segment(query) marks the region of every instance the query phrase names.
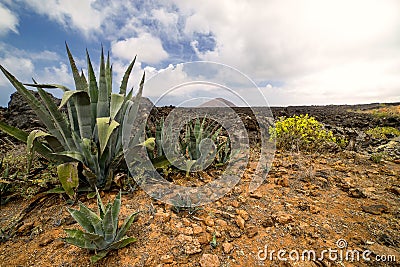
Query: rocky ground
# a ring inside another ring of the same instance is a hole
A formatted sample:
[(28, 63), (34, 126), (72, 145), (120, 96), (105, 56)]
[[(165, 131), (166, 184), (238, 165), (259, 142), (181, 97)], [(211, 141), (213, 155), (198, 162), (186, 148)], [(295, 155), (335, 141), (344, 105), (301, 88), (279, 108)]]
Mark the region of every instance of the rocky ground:
[[(233, 191), (218, 201), (190, 214), (186, 210), (176, 214), (171, 207), (150, 199), (141, 189), (123, 196), (122, 218), (135, 211), (141, 211), (137, 221), (127, 233), (139, 239), (137, 243), (113, 253), (98, 266), (308, 266), (399, 266), (394, 262), (376, 262), (375, 256), (400, 257), (400, 234), (399, 230), (400, 206), (400, 164), (389, 162), (373, 165), (368, 158), (352, 152), (345, 152), (335, 155), (307, 155), (278, 152), (267, 181), (254, 193), (248, 193), (249, 176), (254, 170), (254, 164), (250, 163), (246, 175)], [(64, 243), (60, 238), (65, 236), (63, 229), (78, 227), (67, 212), (65, 199), (58, 196), (39, 196), (41, 202), (27, 214), (15, 237), (0, 244), (0, 261), (2, 266), (89, 266), (90, 253)], [(335, 255), (320, 261), (278, 261), (276, 254), (271, 260), (259, 251), (267, 248), (267, 253), (281, 249), (292, 251), (315, 250), (318, 256), (325, 249), (338, 249), (336, 242), (341, 239), (345, 240), (348, 246), (341, 251), (356, 250), (361, 254), (367, 250), (371, 251), (369, 263), (363, 260), (353, 262), (334, 260)], [(13, 201), (1, 208), (1, 226), (7, 225), (28, 203)], [(81, 195), (80, 200), (95, 209), (95, 202)], [(214, 234), (216, 238), (215, 248), (210, 245)], [(104, 197), (111, 200), (115, 193), (108, 193)]]
[[(377, 117), (361, 111), (378, 107), (376, 106), (358, 106), (294, 107), (272, 109), (275, 116), (307, 113), (314, 116), (333, 130), (355, 140), (346, 150), (336, 152), (306, 153), (291, 151), (276, 151), (273, 166), (265, 182), (254, 192), (248, 192), (250, 177), (254, 172), (258, 155), (257, 149), (252, 150), (251, 157), (244, 176), (231, 192), (216, 202), (195, 210), (177, 212), (174, 208), (154, 200), (139, 188), (122, 196), (121, 220), (134, 211), (140, 211), (137, 221), (133, 224), (127, 235), (136, 237), (138, 241), (130, 246), (111, 253), (98, 266), (321, 266), (399, 266), (400, 256), (400, 179), (399, 140), (395, 138), (376, 141), (362, 134), (366, 128), (376, 126), (392, 126), (400, 128), (399, 117)], [(84, 250), (64, 243), (60, 238), (65, 237), (64, 229), (76, 228), (77, 225), (66, 210), (68, 205), (62, 195), (38, 194), (29, 200), (15, 199), (1, 207), (0, 228), (7, 226), (24, 213), (15, 236), (0, 244), (0, 266), (89, 266), (91, 254)], [(256, 131), (257, 126), (248, 110), (237, 108), (249, 131)], [(383, 160), (378, 163), (371, 160), (371, 153), (385, 149), (392, 156), (390, 160)], [(316, 259), (302, 261), (301, 256), (304, 250), (316, 252)], [(95, 209), (95, 200), (82, 195), (78, 199)], [(13, 124), (9, 114), (12, 109), (0, 111), (0, 117)], [(103, 194), (104, 200), (112, 199), (117, 194), (116, 190)], [(360, 259), (346, 259), (346, 251), (350, 255), (360, 255)], [(157, 117), (167, 113), (168, 108), (158, 109)], [(279, 255), (287, 260), (278, 258), (278, 250), (286, 250)], [(363, 253), (368, 260), (361, 258)]]

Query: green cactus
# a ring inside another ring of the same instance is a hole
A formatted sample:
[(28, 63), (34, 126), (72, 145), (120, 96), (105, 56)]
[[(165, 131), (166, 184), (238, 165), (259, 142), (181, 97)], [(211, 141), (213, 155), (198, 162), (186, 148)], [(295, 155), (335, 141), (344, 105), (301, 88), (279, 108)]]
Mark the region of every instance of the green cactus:
[(121, 227), (118, 227), (118, 216), (120, 211), (121, 201), (121, 192), (115, 197), (113, 204), (109, 203), (105, 207), (96, 188), (98, 215), (81, 203), (79, 205), (79, 210), (68, 208), (68, 210), (71, 215), (79, 224), (84, 230), (84, 231), (77, 229), (67, 229), (65, 230), (68, 236), (63, 240), (68, 243), (95, 252), (95, 255), (91, 257), (91, 262), (93, 263), (103, 258), (112, 250), (117, 250), (137, 241), (136, 238), (126, 236), (127, 231), (133, 222), (137, 213), (133, 213), (127, 217)]

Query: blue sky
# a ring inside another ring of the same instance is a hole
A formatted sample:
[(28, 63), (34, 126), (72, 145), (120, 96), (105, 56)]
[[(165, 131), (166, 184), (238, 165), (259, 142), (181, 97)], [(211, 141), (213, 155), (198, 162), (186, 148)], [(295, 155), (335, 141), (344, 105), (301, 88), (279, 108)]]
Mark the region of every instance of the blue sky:
[[(32, 77), (42, 83), (57, 83), (73, 87), (72, 79), (66, 55), (64, 41), (68, 43), (79, 67), (85, 69), (85, 49), (87, 48), (97, 69), (101, 46), (110, 51), (114, 73), (114, 85), (116, 89), (126, 67), (134, 56), (139, 55), (130, 84), (135, 89), (142, 72), (151, 77), (175, 65), (173, 75), (167, 77), (169, 85), (181, 81), (181, 77), (189, 75), (181, 68), (177, 68), (176, 64), (201, 60), (222, 63), (237, 69), (254, 81), (271, 105), (345, 104), (400, 101), (400, 1), (347, 0), (325, 1), (314, 0), (294, 1), (267, 1), (263, 0), (243, 1), (237, 0), (205, 1), (154, 0), (150, 1), (40, 0), (0, 0), (0, 63), (23, 82), (30, 82)], [(0, 80), (0, 106), (6, 106), (10, 95), (14, 90), (1, 73)], [(199, 95), (200, 89), (193, 88), (176, 94), (169, 98), (174, 105)], [(241, 88), (240, 92), (248, 97), (250, 105), (260, 105), (259, 96), (255, 88)], [(145, 94), (154, 100), (165, 92), (165, 88), (146, 90)], [(208, 97), (224, 97), (223, 93), (215, 89), (204, 90)]]

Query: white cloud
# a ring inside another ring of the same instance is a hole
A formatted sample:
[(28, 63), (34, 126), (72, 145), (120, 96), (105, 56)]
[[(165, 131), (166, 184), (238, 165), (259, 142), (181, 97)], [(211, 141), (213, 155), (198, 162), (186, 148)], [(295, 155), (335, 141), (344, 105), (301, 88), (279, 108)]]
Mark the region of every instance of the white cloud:
[(341, 65), (334, 66), (320, 70), (290, 81), (281, 88), (282, 90), (297, 96), (299, 100), (292, 99), (292, 104), (310, 104), (315, 103), (334, 104), (343, 103), (344, 98), (347, 104), (363, 103), (385, 101), (400, 101), (398, 74), (393, 72), (394, 69), (399, 67), (399, 63), (393, 60), (376, 60), (372, 62), (367, 62), (364, 60), (351, 62)]
[[(32, 75), (34, 72), (34, 66), (33, 62), (29, 59), (19, 57), (15, 56), (7, 56), (9, 57), (2, 58), (0, 59), (1, 61), (1, 65), (5, 68), (19, 80), (24, 81), (28, 81), (31, 79)], [(4, 75), (0, 75), (0, 86), (9, 85), (11, 85)]]
[[(19, 80), (22, 81), (30, 81), (31, 78), (34, 71), (34, 66), (33, 62), (29, 59), (18, 57), (16, 56), (0, 55), (0, 61), (2, 66)], [(5, 76), (0, 71), (0, 89), (1, 93), (0, 102), (0, 106), (7, 106), (9, 100), (9, 96), (16, 90), (14, 88)], [(1, 44), (0, 42), (0, 48), (3, 48)]]
[(158, 63), (168, 58), (168, 53), (163, 49), (161, 40), (147, 33), (144, 33), (137, 37), (134, 37), (119, 41), (113, 42), (112, 41), (111, 48), (113, 55), (121, 59), (128, 60), (132, 60), (135, 55), (138, 55), (138, 59), (143, 62), (154, 64)]
[[(201, 59), (221, 62), (235, 67), (244, 72), (257, 81), (276, 80), (285, 85), (277, 87), (282, 97), (286, 96), (291, 103), (335, 103), (399, 100), (400, 77), (393, 74), (399, 68), (391, 62), (400, 62), (398, 30), (400, 26), (400, 1), (366, 1), (358, 0), (348, 1), (342, 0), (329, 2), (316, 0), (295, 2), (291, 1), (219, 1), (206, 1), (188, 4), (181, 1), (174, 1), (186, 14), (193, 14), (187, 19), (185, 31), (188, 35), (194, 32), (212, 32), (217, 47), (208, 51), (197, 50), (198, 41), (194, 38), (191, 43), (193, 49)], [(298, 99), (291, 99), (294, 94)]]
[(51, 19), (61, 24), (65, 27), (75, 27), (83, 32), (87, 37), (92, 31), (96, 31), (100, 29), (104, 18), (105, 20), (105, 15), (99, 10), (94, 7), (95, 0), (48, 0), (44, 1), (40, 0), (23, 0), (27, 5), (39, 14), (46, 15)]
[(167, 12), (166, 10), (162, 9), (155, 9), (151, 11), (152, 16), (159, 21), (166, 27), (174, 26), (175, 28), (178, 21), (179, 15), (175, 13)]
[[(35, 52), (18, 49), (10, 45), (0, 42), (0, 62), (2, 66), (20, 81), (24, 83), (28, 83), (32, 82), (32, 77), (40, 83), (53, 83), (62, 84), (72, 88), (73, 84), (72, 76), (69, 72), (69, 67), (64, 63), (59, 61), (60, 56), (56, 53), (51, 51), (45, 50), (34, 53)], [(5, 106), (9, 100), (8, 97), (11, 93), (16, 92), (14, 88), (5, 76), (1, 72), (0, 77), (0, 90), (2, 93), (0, 99), (0, 106)], [(59, 98), (62, 94), (56, 90), (51, 92), (56, 94)]]
[[(145, 1), (139, 6), (132, 1), (58, 0), (18, 0), (33, 10), (64, 26), (81, 32), (88, 37), (96, 35), (111, 42), (111, 48), (114, 59), (114, 70), (117, 77), (122, 78), (127, 62), (137, 54), (140, 62), (156, 65), (159, 69), (161, 63), (178, 62), (180, 57), (191, 58), (186, 54), (189, 45), (199, 59), (220, 62), (234, 67), (248, 75), (261, 85), (268, 81), (278, 81), (262, 89), (268, 95), (271, 103), (288, 104), (322, 104), (337, 103), (391, 101), (399, 100), (400, 77), (397, 72), (400, 67), (400, 41), (398, 33), (400, 26), (400, 2), (395, 0), (378, 1), (370, 0), (344, 0), (330, 1), (310, 0), (298, 1), (280, 0), (275, 1), (255, 0), (251, 1), (229, 0), (204, 0), (200, 2), (171, 0), (167, 1)], [(3, 27), (7, 31), (17, 31), (18, 19), (7, 9), (17, 22), (12, 22), (5, 16), (1, 16), (4, 9), (0, 4), (0, 35)], [(134, 70), (135, 76), (140, 78), (143, 69), (139, 61)], [(56, 55), (49, 51), (43, 51), (50, 60), (59, 61)], [(148, 66), (144, 69), (150, 74), (160, 71)], [(62, 68), (57, 65), (55, 73), (62, 73)], [(29, 54), (28, 60), (40, 60)], [(207, 38), (214, 39), (208, 43)]]
[(33, 60), (51, 61), (55, 61), (60, 59), (60, 56), (55, 52), (47, 50), (45, 50), (37, 53), (33, 52), (26, 52), (28, 51), (22, 52), (25, 54)]
[(63, 85), (69, 85), (73, 84), (73, 79), (71, 74), (69, 71), (69, 66), (63, 63), (61, 63), (57, 66), (45, 67), (43, 73), (40, 78), (40, 81), (44, 83), (55, 83)]
[(216, 7), (214, 1), (202, 1), (202, 7), (194, 7), (199, 12), (188, 19), (190, 23), (192, 17), (199, 17), (204, 18), (190, 28), (209, 29), (214, 33), (217, 44), (216, 50), (198, 54), (204, 59), (219, 61), (250, 70), (256, 75), (269, 73), (280, 78), (284, 78), (296, 74), (301, 70), (306, 71), (319, 69), (322, 64), (331, 64), (331, 60), (340, 55), (334, 64), (355, 52), (366, 54), (371, 52), (371, 48), (387, 41), (388, 38), (396, 38), (393, 34), (397, 28), (398, 22), (396, 7), (400, 6), (394, 2), (391, 6), (369, 1), (352, 1), (352, 5), (345, 1), (336, 1), (329, 4), (318, 1), (306, 1), (296, 4), (290, 1), (253, 1), (246, 4), (231, 5), (228, 12), (210, 12), (213, 10), (223, 8), (228, 1), (219, 1)]
[(186, 34), (191, 35), (196, 32), (198, 33), (202, 33), (207, 34), (210, 32), (210, 25), (208, 21), (207, 22), (207, 18), (200, 14), (196, 13), (187, 18), (185, 26), (184, 31)]
[(7, 34), (10, 30), (11, 31), (15, 33), (19, 33), (17, 27), (19, 22), (17, 16), (11, 11), (0, 3), (0, 36)]
[[(114, 60), (113, 65), (113, 71), (114, 75), (113, 82), (113, 89), (115, 92), (119, 92), (119, 87), (121, 84), (122, 79), (128, 66), (128, 64), (124, 61), (118, 60)], [(137, 89), (142, 77), (143, 73), (142, 65), (140, 61), (136, 61), (128, 81), (127, 91), (128, 91), (133, 88), (134, 90), (132, 91), (136, 92)]]

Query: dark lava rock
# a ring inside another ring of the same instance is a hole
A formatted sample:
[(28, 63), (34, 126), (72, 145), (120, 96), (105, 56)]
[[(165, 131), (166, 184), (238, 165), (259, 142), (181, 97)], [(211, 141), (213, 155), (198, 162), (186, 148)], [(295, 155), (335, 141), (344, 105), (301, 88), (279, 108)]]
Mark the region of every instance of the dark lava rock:
[[(314, 117), (319, 121), (325, 124), (347, 128), (355, 128), (363, 130), (379, 126), (384, 126), (399, 127), (400, 123), (400, 118), (396, 117), (378, 117), (368, 114), (356, 113), (357, 110), (367, 110), (381, 107), (379, 103), (373, 103), (371, 104), (349, 105), (338, 105), (316, 106), (299, 106), (277, 107), (271, 107), (272, 112), (276, 118), (283, 116), (289, 117), (290, 116), (302, 114), (308, 114)], [(385, 105), (399, 105), (400, 103), (389, 103)]]
[(348, 192), (350, 197), (357, 198), (365, 198), (367, 197), (365, 193), (362, 189), (357, 188), (353, 188), (348, 191), (350, 192)]
[[(28, 131), (38, 128), (45, 128), (44, 124), (40, 120), (35, 113), (30, 107), (23, 96), (20, 93), (16, 92), (11, 95), (10, 100), (8, 104), (8, 109), (5, 109), (3, 113), (0, 109), (0, 120), (4, 121), (11, 126), (16, 127), (23, 130)], [(158, 117), (158, 113), (157, 109), (153, 109), (150, 117), (151, 121), (155, 121), (154, 117)], [(52, 95), (48, 94), (58, 107), (62, 101), (60, 99), (56, 98)], [(152, 107), (153, 105), (148, 98), (143, 98), (146, 107)], [(35, 91), (31, 91), (36, 98), (41, 101), (39, 94)], [(66, 107), (62, 110), (66, 112)]]
[[(4, 115), (4, 119), (6, 123), (10, 125), (26, 131), (29, 131), (36, 128), (44, 128), (44, 126), (35, 113), (30, 107), (21, 94), (16, 92), (11, 95), (11, 98), (8, 104), (8, 108)], [(49, 95), (54, 101), (58, 106), (62, 100), (56, 98), (49, 94)], [(31, 91), (38, 100), (40, 100), (40, 97), (38, 93), (34, 91)]]
[(388, 208), (384, 205), (371, 205), (367, 206), (362, 206), (362, 210), (367, 213), (369, 213), (375, 215), (380, 215), (382, 213), (386, 213), (388, 212)]
[[(392, 138), (388, 137), (386, 140), (373, 138), (365, 134), (366, 129), (378, 126), (390, 126), (400, 129), (400, 117), (375, 117), (372, 115), (364, 113), (356, 113), (355, 111), (377, 108), (381, 105), (376, 103), (375, 104), (357, 105), (339, 105), (317, 106), (300, 106), (278, 107), (271, 107), (270, 110), (275, 118), (304, 114), (309, 114), (325, 125), (326, 129), (331, 130), (335, 136), (345, 138), (349, 141), (348, 145), (346, 149), (356, 151), (366, 151), (369, 153), (374, 153), (374, 148), (380, 147), (389, 143)], [(5, 122), (10, 125), (26, 131), (45, 127), (20, 94), (16, 92), (12, 95), (7, 109), (0, 109), (0, 120)], [(258, 143), (260, 140), (260, 126), (254, 114), (267, 114), (265, 107), (255, 107), (251, 108), (243, 107), (231, 107), (239, 116), (247, 130), (250, 144)], [(174, 106), (153, 108), (153, 105), (145, 105), (147, 113), (150, 108), (152, 110), (148, 119), (148, 129), (154, 132), (157, 120), (168, 115), (174, 108)], [(391, 157), (395, 159), (400, 158), (398, 155), (398, 148), (391, 149), (391, 154), (397, 154)], [(58, 106), (61, 100), (50, 95)], [(36, 98), (40, 99), (37, 92), (32, 91)], [(389, 103), (388, 105), (399, 105), (400, 103)], [(331, 150), (336, 151), (336, 147)], [(390, 144), (391, 148), (394, 145)]]
[[(6, 108), (0, 107), (0, 121), (5, 121), (4, 114), (5, 114), (7, 110)], [(7, 137), (7, 134), (1, 131), (0, 132), (0, 139), (3, 140)], [(0, 145), (1, 147), (1, 143)]]

